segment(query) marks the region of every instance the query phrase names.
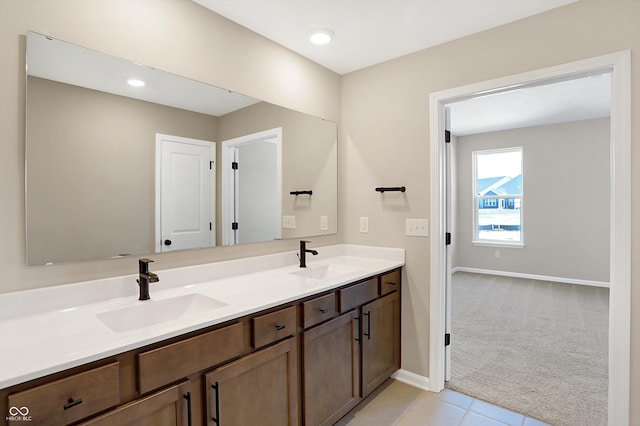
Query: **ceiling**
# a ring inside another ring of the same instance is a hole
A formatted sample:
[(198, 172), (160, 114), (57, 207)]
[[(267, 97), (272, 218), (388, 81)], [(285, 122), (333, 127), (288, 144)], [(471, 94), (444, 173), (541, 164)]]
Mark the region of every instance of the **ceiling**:
[[(346, 74), (382, 62), (569, 4), (578, 0), (268, 0), (192, 0), (197, 3), (339, 74)], [(598, 74), (565, 81), (516, 89), (469, 99), (449, 105), (452, 133), (461, 136), (517, 128), (605, 117), (610, 115), (610, 74)], [(334, 39), (329, 45), (315, 46), (308, 41), (309, 32), (316, 28), (326, 28), (335, 33)]]
[[(344, 74), (511, 22), (577, 1), (573, 0), (267, 0), (192, 0), (197, 3), (339, 74)], [(331, 44), (321, 46), (312, 45), (308, 40), (308, 33), (314, 28), (326, 28), (336, 34)]]
[[(220, 116), (259, 102), (259, 100), (146, 66), (33, 32), (27, 32), (27, 71), (28, 75), (118, 95), (214, 116)], [(139, 79), (147, 84), (143, 87), (133, 87), (125, 83), (131, 78)]]
[(534, 126), (546, 125), (599, 118), (610, 116), (611, 100), (611, 73), (601, 71), (588, 75), (551, 83), (518, 88), (471, 98), (463, 101), (449, 104), (450, 130), (454, 135), (461, 136)]

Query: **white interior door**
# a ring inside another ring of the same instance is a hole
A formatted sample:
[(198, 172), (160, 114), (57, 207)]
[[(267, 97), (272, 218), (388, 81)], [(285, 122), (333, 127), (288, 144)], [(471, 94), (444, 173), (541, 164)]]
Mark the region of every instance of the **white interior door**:
[(157, 217), (156, 228), (156, 251), (162, 252), (192, 248), (211, 247), (215, 245), (214, 223), (215, 189), (215, 143), (211, 142), (159, 134), (156, 139), (158, 157), (157, 155), (156, 204)]
[(236, 220), (239, 224), (237, 231), (236, 243), (247, 243), (274, 240), (279, 237), (279, 222), (280, 202), (277, 179), (277, 145), (270, 141), (258, 141), (254, 143), (243, 145), (238, 147), (237, 191), (236, 199), (237, 201)]

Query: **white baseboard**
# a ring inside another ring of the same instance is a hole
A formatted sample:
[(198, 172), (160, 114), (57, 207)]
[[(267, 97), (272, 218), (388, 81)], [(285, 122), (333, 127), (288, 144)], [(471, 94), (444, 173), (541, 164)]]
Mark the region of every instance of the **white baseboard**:
[(404, 383), (418, 388), (429, 392), (429, 378), (424, 376), (419, 375), (406, 370), (400, 369), (390, 376), (394, 379)]
[(512, 272), (481, 269), (477, 268), (461, 267), (456, 267), (452, 269), (452, 273), (459, 272), (466, 272), (484, 274), (503, 276), (518, 278), (531, 279), (544, 281), (548, 281), (572, 284), (592, 286), (609, 288), (610, 286), (609, 282), (596, 281), (549, 276)]

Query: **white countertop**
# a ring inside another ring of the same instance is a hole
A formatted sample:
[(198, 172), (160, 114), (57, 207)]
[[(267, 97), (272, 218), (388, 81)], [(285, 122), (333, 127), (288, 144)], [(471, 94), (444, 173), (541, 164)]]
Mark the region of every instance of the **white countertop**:
[[(309, 247), (319, 251), (319, 256), (307, 256), (308, 270), (323, 265), (332, 265), (338, 272), (323, 279), (314, 279), (292, 274), (301, 270), (295, 252), (289, 252), (196, 266), (156, 271), (150, 264), (150, 270), (159, 276), (160, 282), (150, 284), (151, 301), (138, 301), (137, 273), (127, 276), (14, 293), (0, 294), (0, 389), (84, 364), (237, 318), (341, 286), (368, 276), (379, 274), (404, 265), (404, 250), (387, 248), (347, 245)], [(97, 315), (104, 312), (151, 303), (189, 294), (198, 294), (221, 302), (219, 307), (183, 315), (175, 319), (128, 331), (116, 332), (103, 323)]]

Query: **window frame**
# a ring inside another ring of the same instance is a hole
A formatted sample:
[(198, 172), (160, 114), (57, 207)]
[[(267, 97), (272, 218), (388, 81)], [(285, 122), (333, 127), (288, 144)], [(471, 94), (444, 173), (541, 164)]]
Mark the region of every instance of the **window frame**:
[[(494, 149), (478, 150), (472, 151), (472, 189), (473, 225), (472, 245), (477, 246), (510, 247), (517, 248), (524, 248), (524, 217), (523, 213), (524, 207), (524, 150), (522, 146)], [(478, 180), (477, 175), (477, 160), (479, 155), (496, 154), (510, 152), (520, 152), (520, 170), (522, 177), (522, 189), (521, 194), (514, 196), (513, 194), (484, 196), (478, 195), (477, 184)], [(503, 240), (481, 239), (479, 233), (479, 204), (481, 200), (490, 200), (494, 198), (497, 202), (498, 208), (504, 199), (514, 199), (514, 205), (517, 199), (521, 200), (519, 209), (520, 217), (520, 240)]]

